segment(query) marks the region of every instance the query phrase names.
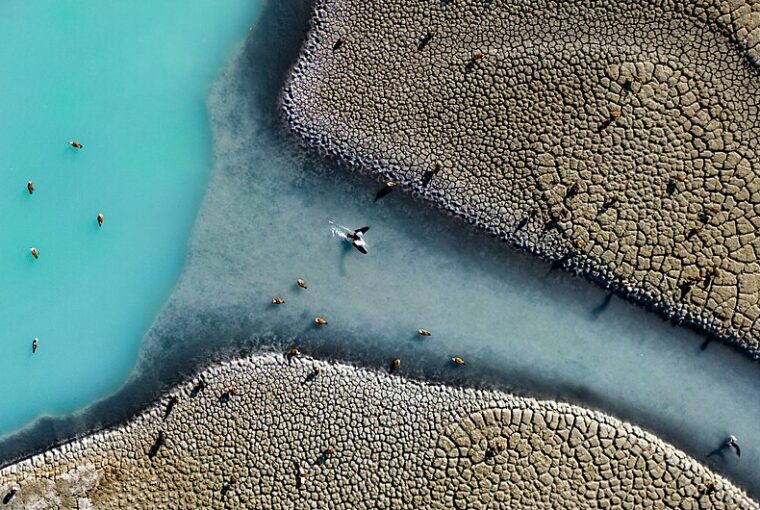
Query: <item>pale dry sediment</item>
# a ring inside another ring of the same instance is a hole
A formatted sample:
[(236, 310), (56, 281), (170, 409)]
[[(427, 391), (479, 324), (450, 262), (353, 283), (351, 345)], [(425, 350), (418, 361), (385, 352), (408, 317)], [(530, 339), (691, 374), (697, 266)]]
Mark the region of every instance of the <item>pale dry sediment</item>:
[[(178, 401), (166, 418), (168, 397), (123, 426), (86, 437), (0, 470), (1, 498), (14, 486), (17, 490), (6, 509), (77, 508), (111, 509), (202, 508), (469, 508), (551, 509), (615, 508), (638, 509), (665, 508), (759, 508), (742, 491), (676, 449), (636, 427), (599, 413), (566, 404), (512, 396), (504, 393), (431, 385), (369, 370), (301, 358), (289, 361), (272, 353), (219, 364), (201, 374), (207, 386), (197, 388), (198, 377), (172, 390)], [(153, 458), (148, 455), (161, 431), (166, 439)], [(309, 471), (301, 487), (297, 488), (297, 467)], [(223, 398), (232, 386), (235, 392)]]
[[(562, 265), (672, 318), (711, 332), (756, 357), (760, 354), (760, 179), (760, 2), (708, 0), (627, 1), (443, 0), (408, 1), (320, 0), (316, 5), (311, 31), (283, 94), (284, 111), (291, 128), (316, 148), (396, 181), (462, 217), (530, 251), (560, 261)], [(441, 167), (425, 186), (424, 174)]]

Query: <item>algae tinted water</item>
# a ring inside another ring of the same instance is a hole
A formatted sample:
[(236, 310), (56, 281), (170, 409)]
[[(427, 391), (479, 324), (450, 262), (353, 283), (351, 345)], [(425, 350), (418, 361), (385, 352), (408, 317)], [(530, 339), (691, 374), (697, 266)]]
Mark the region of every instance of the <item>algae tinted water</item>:
[[(251, 36), (216, 85), (208, 104), (214, 130), (215, 170), (189, 250), (188, 262), (180, 283), (147, 338), (133, 383), (88, 415), (88, 426), (106, 421), (122, 406), (140, 407), (162, 381), (172, 381), (207, 356), (232, 348), (283, 347), (299, 342), (305, 352), (338, 356), (382, 367), (395, 355), (404, 359), (404, 371), (458, 382), (502, 384), (601, 407), (674, 440), (692, 454), (711, 463), (756, 494), (760, 493), (756, 465), (760, 409), (754, 392), (760, 383), (760, 372), (746, 358), (716, 344), (702, 351), (697, 336), (661, 322), (658, 318), (613, 298), (608, 304), (604, 292), (523, 256), (396, 192), (377, 204), (371, 202), (379, 183), (309, 157), (282, 136), (275, 97), (303, 36), (305, 9), (288, 11), (295, 2), (270, 2)], [(369, 224), (370, 255), (364, 256), (331, 235), (329, 220), (354, 227)], [(744, 452), (741, 462), (730, 456), (705, 457), (731, 432), (742, 439)], [(465, 357), (467, 366), (454, 368), (447, 360), (456, 355)], [(315, 315), (324, 315), (330, 323), (319, 330), (312, 324)], [(430, 329), (434, 336), (421, 339), (415, 332), (420, 326)], [(282, 295), (287, 302), (278, 308), (270, 303), (273, 296)], [(23, 199), (25, 176), (18, 182), (18, 201)], [(302, 276), (310, 286), (303, 291), (295, 283)], [(114, 360), (102, 360), (103, 368), (111, 371)], [(98, 232), (88, 208), (86, 221)], [(84, 156), (61, 150), (64, 158)], [(147, 306), (144, 325), (152, 312)]]
[[(3, 394), (0, 435), (25, 424), (40, 414), (69, 412), (115, 390), (125, 380), (136, 360), (139, 343), (180, 272), (189, 234), (211, 165), (210, 134), (204, 102), (208, 88), (236, 42), (243, 38), (259, 6), (252, 0), (193, 0), (192, 5), (178, 0), (116, 2), (41, 0), (13, 0), (0, 3), (0, 96), (3, 100), (0, 121), (0, 343), (4, 352), (0, 384)], [(81, 152), (66, 145), (73, 138), (84, 143)], [(25, 184), (33, 179), (37, 190), (29, 197)], [(102, 210), (106, 219), (100, 230), (95, 218)], [(32, 356), (32, 338), (39, 337), (39, 350)], [(28, 248), (38, 247), (40, 260), (33, 260)]]

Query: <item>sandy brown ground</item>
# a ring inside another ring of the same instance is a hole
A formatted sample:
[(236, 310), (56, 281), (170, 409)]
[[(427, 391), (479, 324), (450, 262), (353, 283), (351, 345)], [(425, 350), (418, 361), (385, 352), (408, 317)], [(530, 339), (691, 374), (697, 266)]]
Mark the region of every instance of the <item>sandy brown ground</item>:
[(760, 2), (707, 0), (470, 0), (319, 0), (307, 44), (282, 98), (290, 126), (314, 146), (385, 176), (530, 251), (546, 255), (600, 283), (672, 316), (739, 344), (752, 355), (760, 355), (760, 181), (757, 177), (760, 160)]
[[(178, 399), (168, 414), (169, 397), (121, 428), (97, 433), (0, 471), (0, 498), (17, 489), (4, 508), (15, 509), (74, 508), (86, 509), (241, 508), (291, 509), (296, 508), (451, 508), (556, 509), (613, 508), (636, 509), (759, 508), (742, 491), (674, 448), (638, 428), (596, 412), (569, 405), (512, 396), (502, 393), (429, 385), (378, 372), (304, 359), (287, 360), (279, 354), (254, 357), (217, 365), (170, 393)], [(309, 473), (301, 481), (298, 467)], [(164, 443), (156, 447), (160, 433)]]

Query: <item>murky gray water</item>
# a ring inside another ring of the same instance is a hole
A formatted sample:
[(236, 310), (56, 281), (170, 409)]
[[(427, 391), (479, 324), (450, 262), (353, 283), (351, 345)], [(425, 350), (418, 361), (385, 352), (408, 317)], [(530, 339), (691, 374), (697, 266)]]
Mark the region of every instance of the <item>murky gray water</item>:
[[(282, 133), (275, 102), (286, 64), (292, 61), (307, 7), (269, 5), (258, 27), (216, 85), (209, 100), (215, 137), (216, 167), (190, 247), (188, 263), (176, 291), (145, 341), (139, 374), (118, 394), (74, 419), (46, 421), (35, 430), (54, 438), (102, 421), (108, 422), (139, 407), (162, 383), (175, 381), (184, 370), (220, 353), (301, 344), (303, 352), (385, 367), (392, 357), (401, 356), (407, 374), (470, 384), (496, 385), (600, 408), (659, 434), (748, 489), (756, 498), (760, 493), (760, 396), (760, 366), (718, 343), (702, 348), (703, 338), (615, 298), (540, 261), (526, 257), (398, 191), (373, 204), (378, 182), (306, 156)], [(353, 227), (368, 226), (369, 255), (362, 255), (331, 233), (330, 220)], [(730, 432), (740, 439), (744, 455), (739, 460), (725, 450), (709, 456)], [(30, 435), (5, 444), (15, 453)], [(468, 364), (455, 368), (448, 359), (461, 355)], [(330, 322), (319, 329), (312, 322), (317, 314)], [(273, 296), (282, 296), (287, 302), (277, 307), (270, 302)], [(296, 287), (296, 278), (306, 278), (308, 291)], [(433, 334), (425, 339), (415, 333), (422, 326)]]

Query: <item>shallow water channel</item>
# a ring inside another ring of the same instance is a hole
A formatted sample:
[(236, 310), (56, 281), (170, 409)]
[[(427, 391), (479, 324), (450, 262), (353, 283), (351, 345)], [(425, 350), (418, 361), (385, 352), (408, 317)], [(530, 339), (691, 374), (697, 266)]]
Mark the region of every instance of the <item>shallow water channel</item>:
[[(413, 199), (410, 195), (396, 191), (375, 204), (373, 198), (381, 183), (308, 156), (282, 133), (275, 102), (285, 64), (293, 60), (280, 28), (291, 23), (273, 22), (290, 9), (269, 9), (260, 27), (218, 82), (209, 100), (215, 139), (215, 172), (196, 228), (185, 273), (146, 350), (146, 359), (182, 358), (181, 350), (208, 351), (224, 343), (286, 346), (296, 341), (305, 352), (351, 359), (382, 367), (399, 355), (408, 374), (471, 384), (491, 384), (597, 407), (654, 431), (758, 494), (760, 477), (757, 472), (760, 434), (760, 366), (721, 344), (705, 344), (697, 334), (662, 321), (659, 317), (606, 294), (603, 290), (524, 255)], [(366, 238), (371, 252), (364, 256), (331, 233), (330, 221), (353, 227), (371, 226)], [(726, 450), (717, 450), (728, 434), (737, 435), (744, 454), (739, 460)], [(448, 359), (462, 355), (467, 365), (455, 368)], [(312, 322), (318, 314), (330, 323), (320, 328)], [(307, 279), (308, 291), (296, 287), (296, 278)], [(415, 331), (423, 326), (433, 334), (422, 338)], [(278, 295), (287, 301), (278, 307), (270, 301)], [(273, 40), (283, 43), (275, 49), (262, 43)]]
[[(377, 181), (305, 154), (282, 129), (276, 102), (283, 76), (300, 44), (308, 13), (306, 2), (283, 5), (272, 2), (207, 99), (214, 136), (215, 168), (189, 248), (187, 265), (176, 289), (145, 341), (139, 370), (119, 393), (72, 419), (47, 421), (4, 445), (13, 453), (29, 449), (33, 435), (55, 439), (98, 423), (108, 423), (138, 408), (161, 386), (215, 356), (261, 348), (279, 350), (297, 342), (305, 353), (385, 367), (393, 357), (401, 357), (405, 374), (474, 385), (492, 385), (599, 408), (659, 434), (749, 490), (756, 498), (760, 493), (760, 426), (760, 366), (719, 343), (704, 345), (701, 337), (620, 300), (535, 258), (527, 257), (399, 191), (374, 204)], [(330, 220), (350, 227), (371, 226), (366, 238), (371, 252), (363, 256), (331, 233)], [(729, 433), (738, 436), (743, 450), (741, 460), (718, 448)], [(450, 356), (463, 356), (467, 365), (456, 368), (449, 362)], [(319, 314), (330, 322), (319, 328), (312, 321)], [(306, 279), (308, 290), (297, 288), (296, 278)], [(422, 326), (433, 334), (422, 338), (415, 331)], [(274, 295), (287, 300), (280, 306), (271, 305)]]

